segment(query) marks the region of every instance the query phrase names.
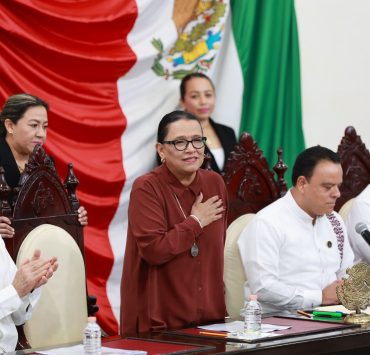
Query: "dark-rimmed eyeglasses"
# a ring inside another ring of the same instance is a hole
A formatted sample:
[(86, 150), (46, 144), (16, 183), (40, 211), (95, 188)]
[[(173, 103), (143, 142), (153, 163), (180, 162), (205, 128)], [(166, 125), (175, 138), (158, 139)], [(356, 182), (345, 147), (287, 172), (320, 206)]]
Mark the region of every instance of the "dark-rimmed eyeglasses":
[(174, 146), (178, 151), (183, 151), (187, 149), (190, 142), (195, 149), (199, 149), (203, 148), (206, 142), (207, 138), (205, 137), (199, 137), (191, 140), (181, 139), (169, 141), (163, 141), (163, 144), (170, 144)]

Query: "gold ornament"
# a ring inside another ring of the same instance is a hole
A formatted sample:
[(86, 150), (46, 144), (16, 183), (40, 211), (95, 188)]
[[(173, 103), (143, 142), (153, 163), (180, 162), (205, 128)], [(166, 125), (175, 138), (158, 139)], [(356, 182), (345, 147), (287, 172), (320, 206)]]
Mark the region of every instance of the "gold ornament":
[(354, 310), (356, 312), (346, 316), (345, 323), (367, 325), (370, 321), (370, 316), (360, 311), (369, 307), (370, 301), (370, 266), (364, 263), (359, 263), (347, 269), (348, 278), (343, 279), (343, 284), (337, 287), (336, 292), (339, 300), (343, 306), (350, 310)]

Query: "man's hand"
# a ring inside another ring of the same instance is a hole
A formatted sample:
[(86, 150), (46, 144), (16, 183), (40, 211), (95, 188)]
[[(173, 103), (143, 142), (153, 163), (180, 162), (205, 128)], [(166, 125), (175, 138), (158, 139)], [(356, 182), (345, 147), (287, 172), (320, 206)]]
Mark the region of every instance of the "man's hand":
[(12, 284), (21, 298), (27, 295), (31, 291), (36, 288), (46, 283), (56, 270), (57, 270), (58, 266), (57, 259), (54, 257), (50, 259), (44, 259), (40, 257), (40, 250), (35, 250), (33, 257), (29, 260), (30, 259), (25, 260), (17, 271)]
[(11, 227), (11, 222), (8, 218), (4, 216), (0, 216), (0, 233), (1, 237), (6, 238), (10, 238), (14, 237), (14, 228)]
[[(58, 262), (56, 257), (52, 257), (49, 261), (50, 262), (50, 266), (45, 274), (36, 285), (35, 288), (39, 287), (47, 283), (48, 279), (49, 279), (53, 276), (54, 272), (58, 269)], [(41, 253), (39, 250), (35, 250), (33, 258), (31, 260), (40, 258)]]
[(203, 198), (203, 194), (201, 192), (197, 197), (193, 205), (191, 210), (191, 214), (196, 216), (200, 221), (203, 227), (204, 227), (213, 222), (221, 218), (225, 208), (224, 208), (222, 199), (217, 195), (210, 198), (206, 201), (202, 202)]
[(339, 302), (338, 297), (337, 299), (336, 288), (344, 283), (343, 282), (342, 280), (337, 280), (327, 286), (322, 290), (322, 305), (329, 305), (338, 304)]
[(82, 226), (86, 226), (88, 223), (88, 218), (86, 209), (82, 206), (77, 210), (78, 214), (78, 219), (80, 223)]

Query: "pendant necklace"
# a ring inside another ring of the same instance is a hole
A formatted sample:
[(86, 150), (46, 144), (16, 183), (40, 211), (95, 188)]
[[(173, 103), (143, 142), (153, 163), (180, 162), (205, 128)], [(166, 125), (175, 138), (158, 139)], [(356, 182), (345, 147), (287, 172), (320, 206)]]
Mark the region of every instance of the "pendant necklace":
[[(190, 252), (193, 257), (194, 257), (198, 256), (199, 252), (199, 248), (195, 242), (195, 240), (191, 248)], [(174, 194), (176, 201), (185, 219), (187, 218), (178, 198), (176, 194)]]

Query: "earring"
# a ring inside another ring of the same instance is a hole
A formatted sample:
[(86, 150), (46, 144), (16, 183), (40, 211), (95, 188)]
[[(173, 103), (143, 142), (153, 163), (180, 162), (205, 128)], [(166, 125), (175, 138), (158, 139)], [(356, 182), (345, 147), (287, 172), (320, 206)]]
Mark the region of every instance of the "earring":
[(165, 157), (161, 157), (161, 163), (165, 163)]

